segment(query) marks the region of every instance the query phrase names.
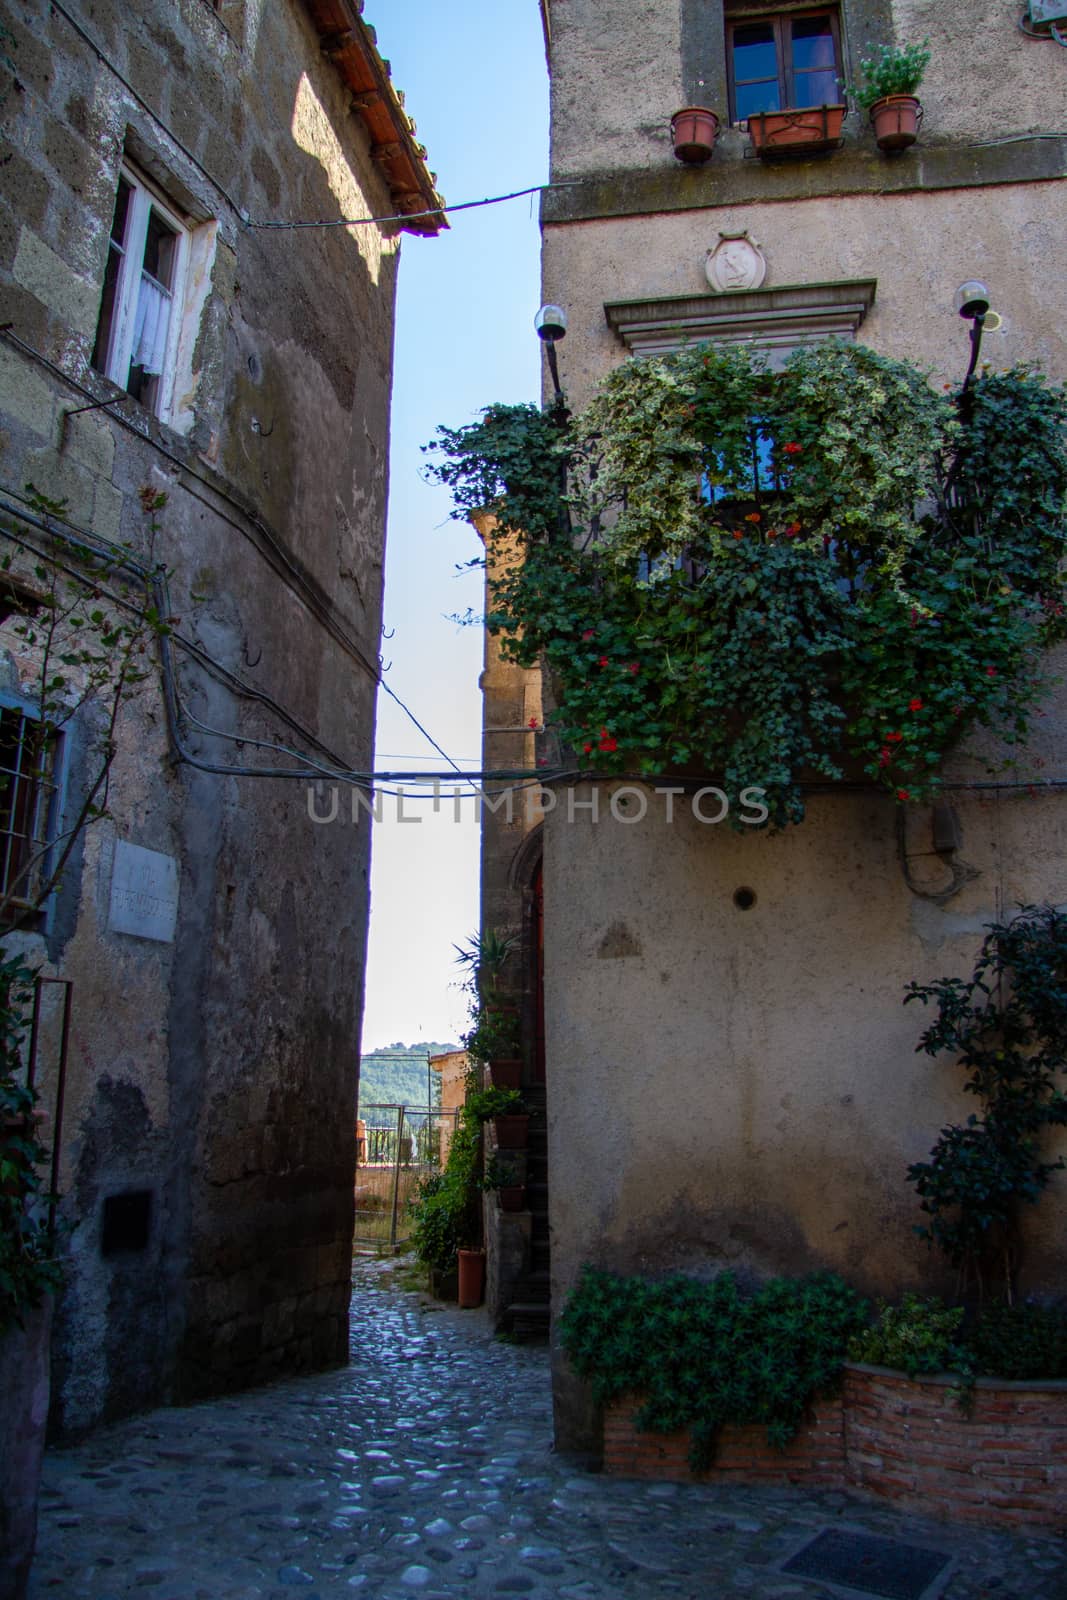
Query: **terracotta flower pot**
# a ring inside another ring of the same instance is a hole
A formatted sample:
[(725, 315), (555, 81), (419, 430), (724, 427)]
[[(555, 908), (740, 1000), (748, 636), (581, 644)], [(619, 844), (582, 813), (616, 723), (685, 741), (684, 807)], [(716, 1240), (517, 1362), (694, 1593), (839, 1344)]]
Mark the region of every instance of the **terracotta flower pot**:
[(497, 1116), (493, 1119), (498, 1149), (524, 1149), (527, 1143), (528, 1133), (529, 1115), (525, 1113), (511, 1113)]
[(522, 1061), (518, 1058), (503, 1058), (491, 1060), (490, 1067), (491, 1082), (494, 1087), (501, 1088), (519, 1089), (521, 1085)]
[(870, 118), (878, 147), (885, 152), (897, 152), (907, 148), (916, 141), (923, 113), (920, 101), (912, 95), (899, 94), (884, 97), (873, 104), (870, 109)]
[(847, 107), (841, 104), (794, 110), (758, 113), (748, 118), (750, 140), (756, 153), (761, 159), (779, 159), (817, 154), (838, 148), (841, 143), (841, 131)]
[(719, 119), (714, 112), (702, 107), (686, 107), (675, 113), (671, 121), (671, 134), (674, 153), (677, 159), (687, 164), (704, 164), (711, 158), (719, 127)]
[(463, 1309), (470, 1309), (479, 1306), (482, 1302), (484, 1291), (485, 1267), (485, 1252), (479, 1249), (461, 1249), (457, 1251), (458, 1263), (458, 1306)]
[(503, 1186), (497, 1190), (501, 1211), (513, 1213), (521, 1212), (525, 1205), (525, 1187), (521, 1185), (513, 1185), (509, 1186)]

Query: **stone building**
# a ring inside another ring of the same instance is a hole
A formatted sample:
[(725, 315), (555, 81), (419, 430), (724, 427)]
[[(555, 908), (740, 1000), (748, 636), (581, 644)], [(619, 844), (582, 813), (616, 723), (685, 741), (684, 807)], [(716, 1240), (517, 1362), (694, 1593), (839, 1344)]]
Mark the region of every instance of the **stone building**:
[[(904, 1168), (927, 1155), (940, 1127), (970, 1109), (946, 1072), (914, 1053), (922, 1019), (901, 1004), (905, 983), (970, 971), (986, 924), (1019, 903), (1067, 903), (1067, 799), (1018, 787), (961, 794), (957, 807), (969, 877), (949, 900), (913, 892), (900, 868), (892, 799), (843, 791), (812, 797), (804, 824), (776, 834), (703, 826), (685, 810), (667, 827), (661, 807), (637, 827), (611, 811), (611, 782), (558, 786), (548, 815), (508, 826), (486, 818), (483, 859), (485, 922), (526, 936), (528, 1009), (543, 981), (552, 1303), (557, 1311), (585, 1261), (624, 1271), (736, 1269), (758, 1275), (832, 1267), (868, 1292), (946, 1287), (912, 1231), (918, 1211)], [(1051, 308), (1064, 230), (1067, 90), (1063, 53), (1040, 26), (1019, 27), (1023, 5), (996, 0), (804, 0), (551, 0), (543, 7), (552, 89), (552, 178), (569, 184), (543, 196), (543, 300), (566, 308), (570, 328), (558, 354), (569, 402), (579, 409), (615, 364), (692, 340), (747, 341), (777, 359), (827, 331), (931, 368), (941, 383), (959, 385), (970, 353), (953, 292), (976, 276), (990, 284), (994, 310), (981, 355), (997, 367), (1031, 362), (1056, 379), (1067, 377), (1065, 329)], [(882, 45), (928, 37), (932, 56), (920, 92), (925, 114), (918, 144), (894, 157), (877, 150), (865, 117), (853, 106), (824, 149), (776, 162), (755, 156), (745, 121), (758, 110), (811, 104), (800, 72), (819, 67), (818, 104)], [(502, 664), (490, 639), (485, 677), (487, 766), (530, 765), (529, 715), (540, 715), (539, 675)], [(1039, 1294), (1063, 1290), (1063, 1180), (1027, 1218), (1026, 1287)], [(715, 109), (722, 125), (711, 161), (692, 167), (673, 157), (671, 115), (694, 104)], [(1041, 719), (1021, 775), (1067, 776), (1063, 691)], [(588, 1449), (597, 1437), (585, 1395), (555, 1361), (558, 1443)], [(939, 877), (928, 807), (910, 812), (904, 854)], [(536, 956), (543, 872), (543, 966)], [(982, 772), (961, 752), (954, 773)]]
[[(165, 594), (169, 632), (150, 641), (146, 675), (126, 699), (114, 735), (108, 814), (84, 831), (55, 891), (18, 938), (44, 971), (72, 984), (60, 1169), (67, 1274), (54, 1337), (54, 1425), (66, 1434), (129, 1411), (346, 1359), (358, 1049), (368, 903), (369, 830), (365, 818), (316, 827), (306, 804), (309, 763), (355, 773), (371, 768), (379, 643), (395, 293), (401, 232), (433, 234), (446, 225), (433, 179), (358, 0), (147, 0), (143, 5), (7, 0), (0, 7), (3, 150), (0, 224), (0, 525), (12, 562), (0, 690), (6, 792), (11, 795), (34, 669), (14, 624), (33, 607), (33, 566), (93, 550), (148, 604)], [(5, 873), (18, 853), (23, 805), (38, 813), (38, 844), (61, 840), (90, 780), (99, 717), (90, 703), (63, 731), (48, 793), (23, 791), (3, 811)], [(40, 1078), (45, 1110), (56, 1113), (62, 988), (44, 990)], [(291, 229), (263, 224), (343, 221), (354, 225)]]

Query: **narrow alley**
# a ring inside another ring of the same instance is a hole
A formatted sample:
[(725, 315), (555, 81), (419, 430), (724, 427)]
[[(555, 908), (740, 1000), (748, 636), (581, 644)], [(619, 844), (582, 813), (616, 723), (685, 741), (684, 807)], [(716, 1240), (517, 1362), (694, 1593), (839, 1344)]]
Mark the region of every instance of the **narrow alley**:
[[(492, 1338), (483, 1314), (442, 1307), (396, 1284), (393, 1263), (363, 1262), (356, 1266), (351, 1367), (185, 1408), (159, 1410), (101, 1430), (85, 1444), (48, 1453), (31, 1600), (113, 1600), (145, 1593), (162, 1600), (335, 1600), (343, 1596), (395, 1600), (520, 1596), (532, 1600), (725, 1600), (744, 1595), (763, 1600), (829, 1600), (845, 1591), (785, 1574), (782, 1566), (822, 1528), (852, 1529), (950, 1555), (947, 1577), (920, 1592), (953, 1600), (1062, 1600), (1067, 1594), (1067, 1554), (1057, 1541), (961, 1528), (865, 1504), (840, 1493), (636, 1483), (587, 1474), (552, 1453), (548, 1357), (545, 1348), (511, 1345)], [(921, 1593), (904, 1587), (877, 1591), (892, 1596)]]

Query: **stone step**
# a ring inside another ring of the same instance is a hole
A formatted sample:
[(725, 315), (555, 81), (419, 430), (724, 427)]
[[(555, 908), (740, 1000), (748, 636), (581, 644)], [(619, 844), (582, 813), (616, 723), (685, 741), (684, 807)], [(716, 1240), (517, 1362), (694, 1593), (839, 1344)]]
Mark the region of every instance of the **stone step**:
[(506, 1331), (516, 1340), (526, 1342), (543, 1341), (547, 1340), (550, 1326), (550, 1315), (547, 1303), (537, 1302), (514, 1302), (505, 1309), (504, 1318)]

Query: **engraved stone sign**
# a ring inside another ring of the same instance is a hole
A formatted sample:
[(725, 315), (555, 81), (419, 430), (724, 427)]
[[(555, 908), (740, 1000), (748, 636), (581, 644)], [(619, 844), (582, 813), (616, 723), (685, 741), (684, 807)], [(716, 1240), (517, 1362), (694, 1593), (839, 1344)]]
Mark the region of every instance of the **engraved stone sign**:
[(739, 234), (720, 233), (718, 245), (707, 252), (705, 268), (708, 281), (713, 290), (721, 293), (758, 289), (763, 283), (767, 269), (766, 259), (758, 245), (745, 231)]
[(112, 873), (109, 925), (112, 930), (160, 942), (173, 942), (178, 904), (178, 864), (174, 857), (117, 840)]

